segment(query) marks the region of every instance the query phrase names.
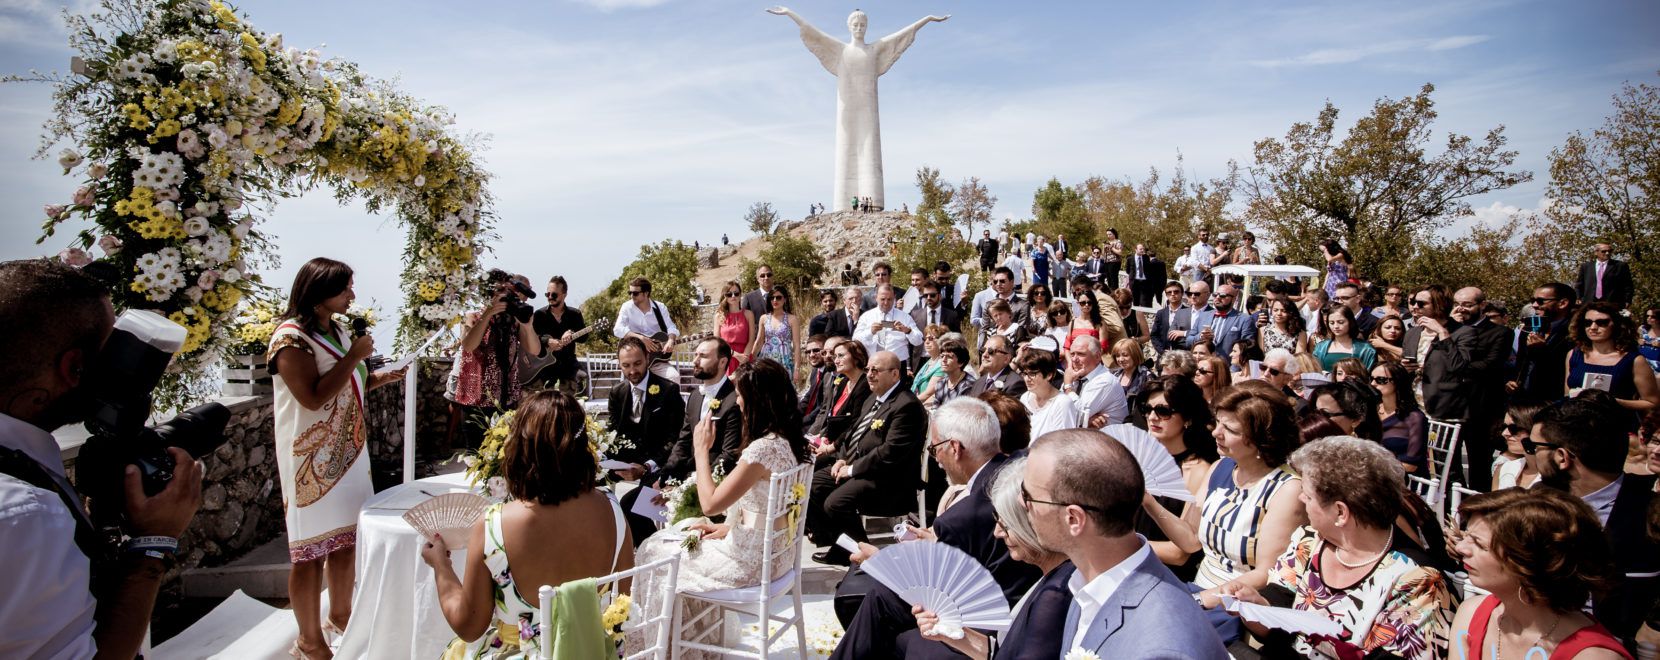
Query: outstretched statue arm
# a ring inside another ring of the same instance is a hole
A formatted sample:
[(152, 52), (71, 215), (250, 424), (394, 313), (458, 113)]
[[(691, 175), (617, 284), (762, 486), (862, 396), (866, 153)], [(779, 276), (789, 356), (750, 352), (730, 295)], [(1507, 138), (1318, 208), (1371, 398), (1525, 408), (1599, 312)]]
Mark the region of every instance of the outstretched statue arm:
[(821, 63), (827, 71), (833, 75), (839, 75), (842, 52), (846, 45), (813, 26), (796, 13), (782, 6), (776, 6), (765, 10), (770, 14), (786, 16), (799, 25), (803, 43), (807, 48)]
[(932, 22), (942, 22), (950, 19), (950, 14), (943, 17), (930, 15), (882, 39), (874, 45), (877, 56), (877, 76), (885, 74), (897, 61), (902, 53), (911, 46), (914, 41), (916, 33), (925, 25)]

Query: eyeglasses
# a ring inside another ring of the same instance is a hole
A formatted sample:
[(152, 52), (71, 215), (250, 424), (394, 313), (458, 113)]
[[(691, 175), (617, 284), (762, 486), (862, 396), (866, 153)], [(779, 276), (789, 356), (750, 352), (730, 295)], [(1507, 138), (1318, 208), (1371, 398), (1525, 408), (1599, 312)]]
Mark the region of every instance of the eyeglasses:
[(1563, 446), (1557, 443), (1541, 442), (1537, 442), (1530, 439), (1523, 439), (1521, 442), (1524, 453), (1532, 455), (1539, 449), (1544, 448), (1557, 449)]
[(1184, 293), (1190, 296), (1197, 296), (1205, 294), (1207, 292), (1201, 291), (1189, 290)]
[(935, 293), (925, 293), (921, 296), (926, 299), (936, 299), (940, 296), (937, 292)]
[(1002, 354), (1006, 355), (1010, 353), (1006, 350), (986, 348), (981, 351), (981, 355)]
[(785, 300), (785, 296), (776, 294), (771, 296), (771, 300), (776, 301), (780, 301)]
[(1235, 297), (1235, 294), (1231, 293), (1217, 293), (1213, 296), (1218, 299), (1231, 299)]
[(1279, 369), (1271, 367), (1263, 366), (1263, 371), (1265, 375), (1276, 377), (1284, 375), (1284, 372)]
[(1095, 303), (1087, 296), (1080, 296), (1077, 301), (1077, 304), (1081, 306), (1092, 305)]
[(1214, 375), (1216, 371), (1209, 369), (1197, 369), (1195, 374), (1204, 375)]
[(1010, 280), (1003, 278), (992, 279), (992, 284), (1006, 284), (1010, 282)]
[(937, 447), (952, 442), (952, 439), (945, 439), (934, 443), (929, 444), (926, 448), (926, 450), (929, 456), (934, 456)]
[(824, 351), (820, 348), (807, 348), (805, 352), (809, 354), (814, 354), (821, 353)]
[(1601, 318), (1597, 319), (1583, 319), (1583, 325), (1588, 326), (1592, 326), (1602, 328), (1610, 327), (1613, 322), (1611, 318)]
[(756, 275), (757, 279), (770, 279), (773, 275), (769, 272), (767, 273), (757, 273)]
[(546, 291), (545, 294), (547, 298), (552, 299), (559, 297), (559, 293), (555, 291)]
[(1513, 435), (1519, 435), (1530, 432), (1529, 428), (1516, 424), (1504, 424), (1500, 429)]
[(627, 294), (631, 297), (636, 297), (644, 293), (642, 290), (629, 290)]
[(1158, 405), (1152, 407), (1147, 410), (1147, 416), (1156, 416), (1160, 418), (1167, 419), (1171, 418), (1179, 413), (1175, 409), (1167, 405)]
[(1370, 382), (1375, 385), (1385, 385), (1393, 382), (1393, 378), (1386, 376), (1374, 376), (1370, 378)]
[(1045, 504), (1064, 507), (1073, 506), (1077, 506), (1083, 509), (1100, 513), (1105, 513), (1100, 508), (1091, 505), (1076, 503), (1071, 503), (1055, 501), (1039, 500), (1032, 497), (1023, 483), (1020, 487), (1021, 499), (1024, 506), (1029, 510), (1032, 504)]
[(1042, 377), (1044, 376), (1043, 372), (1035, 370), (1022, 370), (1018, 373), (1023, 377)]

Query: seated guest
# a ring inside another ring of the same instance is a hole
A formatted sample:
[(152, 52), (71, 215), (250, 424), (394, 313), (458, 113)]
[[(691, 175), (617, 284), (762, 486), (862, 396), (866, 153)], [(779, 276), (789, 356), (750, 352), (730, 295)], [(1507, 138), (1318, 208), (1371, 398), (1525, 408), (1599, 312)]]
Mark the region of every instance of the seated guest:
[(1233, 380), (1231, 372), (1226, 362), (1218, 356), (1207, 356), (1196, 364), (1194, 374), (1191, 379), (1201, 390), (1207, 403), (1213, 401), (1219, 397), (1220, 392), (1231, 385)]
[[(490, 506), (481, 521), (472, 525), (467, 542), (464, 578), (457, 576), (449, 558), (449, 541), (437, 535), (421, 550), (422, 559), (433, 569), (440, 610), (457, 637), (444, 655), (454, 657), (505, 657), (514, 652), (533, 658), (542, 644), (554, 642), (542, 633), (552, 627), (523, 626), (523, 621), (537, 618), (537, 587), (603, 576), (634, 567), (633, 545), (620, 508), (598, 487), (596, 458), (590, 451), (583, 431), (585, 414), (574, 398), (556, 390), (545, 390), (527, 397), (520, 405), (502, 450), (502, 472), (512, 502)], [(583, 534), (569, 534), (574, 528), (588, 531)]]
[(1008, 302), (995, 299), (986, 304), (986, 310), (988, 317), (988, 323), (981, 331), (977, 344), (985, 347), (989, 338), (995, 335), (1005, 338), (1013, 345), (1017, 346), (1024, 343), (1029, 337), (1027, 329), (1022, 325), (1016, 322), (1013, 309)]
[(818, 420), (809, 426), (809, 433), (823, 438), (825, 442), (820, 445), (820, 453), (834, 450), (837, 442), (851, 429), (857, 414), (871, 391), (865, 376), (868, 355), (863, 344), (844, 338), (832, 338), (827, 345), (836, 375), (831, 381), (829, 393)]
[(1368, 369), (1360, 360), (1351, 357), (1338, 360), (1331, 370), (1331, 378), (1333, 383), (1341, 383), (1353, 379), (1365, 382), (1368, 378)]
[(1505, 446), (1493, 469), (1494, 490), (1515, 487), (1529, 488), (1539, 480), (1536, 458), (1526, 450), (1531, 443), (1531, 431), (1535, 415), (1542, 409), (1542, 405), (1525, 400), (1511, 401), (1505, 415), (1500, 435), (1505, 439)]
[[(945, 501), (945, 509), (930, 529), (915, 530), (922, 542), (942, 542), (970, 555), (991, 572), (1010, 603), (1017, 601), (1040, 576), (1034, 565), (1013, 560), (1004, 542), (994, 534), (996, 515), (990, 496), (990, 487), (1007, 459), (998, 451), (999, 435), (994, 411), (984, 402), (964, 398), (943, 406), (936, 415), (928, 439), (932, 458), (940, 464), (952, 484), (966, 486), (958, 497)], [(834, 609), (848, 632), (836, 649), (836, 657), (864, 658), (890, 656), (899, 633), (916, 627), (910, 607), (864, 572), (854, 569), (837, 587)], [(863, 542), (857, 560), (864, 562), (880, 550)]]
[(1079, 337), (1067, 348), (1063, 388), (1076, 394), (1076, 406), (1081, 425), (1096, 428), (1128, 421), (1130, 407), (1125, 390), (1103, 359), (1102, 345), (1093, 337)]
[(1159, 361), (1159, 375), (1163, 376), (1178, 375), (1191, 379), (1195, 377), (1198, 366), (1196, 357), (1189, 350), (1173, 349), (1161, 354)]
[(1286, 396), (1288, 401), (1301, 408), (1306, 404), (1293, 388), (1303, 371), (1302, 366), (1296, 357), (1282, 349), (1275, 349), (1268, 352), (1260, 361), (1261, 369), (1258, 378)]
[(1368, 385), (1357, 382), (1335, 382), (1317, 386), (1311, 391), (1310, 400), (1314, 407), (1329, 417), (1341, 427), (1344, 435), (1352, 435), (1376, 442), (1381, 441), (1381, 425), (1377, 411), (1377, 392)]
[[(1370, 382), (1379, 394), (1377, 409), (1382, 429), (1381, 444), (1395, 454), (1408, 473), (1423, 475), (1428, 474), (1427, 455), (1427, 417), (1421, 410), (1412, 388), (1413, 376), (1399, 361), (1384, 361), (1376, 365), (1371, 372)], [(1381, 323), (1387, 323), (1394, 317), (1386, 317)]]
[[(1126, 400), (1131, 401), (1138, 401), (1142, 387), (1153, 375), (1143, 364), (1145, 357), (1141, 344), (1132, 339), (1118, 341), (1112, 348), (1112, 365), (1109, 369), (1111, 376), (1116, 378)], [(1131, 405), (1132, 410), (1136, 407)]]
[(1073, 307), (1065, 301), (1057, 300), (1050, 304), (1047, 311), (1048, 330), (1045, 334), (1056, 339), (1057, 343), (1065, 345), (1067, 340), (1071, 335), (1071, 331), (1073, 324)]
[[(714, 476), (714, 465), (709, 457), (718, 435), (714, 419), (704, 418), (693, 433), (696, 452), (695, 489), (704, 516), (726, 515), (726, 523), (712, 523), (707, 517), (685, 520), (645, 540), (639, 548), (639, 560), (642, 564), (679, 554), (678, 590), (702, 592), (753, 586), (760, 583), (765, 557), (763, 551), (764, 537), (771, 531), (765, 519), (771, 476), (789, 471), (807, 460), (810, 451), (796, 418), (798, 401), (791, 383), (793, 374), (773, 358), (761, 358), (739, 367), (732, 377), (739, 408), (726, 414), (741, 421), (743, 445), (737, 462), (717, 485)], [(636, 581), (634, 591), (644, 612), (656, 611), (649, 598), (657, 592), (649, 586), (653, 575)], [(689, 629), (697, 621), (710, 621), (688, 604), (678, 618), (688, 625), (687, 638), (700, 639), (705, 633)], [(771, 567), (774, 577), (790, 569), (794, 558), (784, 556)], [(689, 550), (684, 541), (686, 534), (699, 534), (702, 542)], [(631, 638), (630, 644), (649, 645), (652, 640)], [(722, 632), (710, 631), (717, 638)]]
[(925, 393), (942, 370), (938, 360), (939, 354), (938, 343), (940, 336), (949, 332), (943, 325), (937, 325), (925, 326), (923, 331), (924, 339), (921, 351), (913, 355), (911, 368), (914, 375), (911, 382), (911, 390), (922, 399), (926, 399)]
[(808, 358), (809, 370), (804, 389), (799, 398), (804, 430), (808, 427), (824, 405), (829, 385), (834, 379), (834, 366), (826, 347), (830, 338), (819, 333), (809, 337), (803, 347), (803, 353)]
[(1016, 399), (994, 392), (986, 392), (975, 397), (992, 406), (997, 415), (999, 426), (1001, 430), (1000, 450), (1003, 454), (1024, 456), (1024, 451), (1029, 445), (1032, 437), (1030, 416), (1023, 405)]
[(1317, 612), (1343, 626), (1339, 635), (1288, 635), (1247, 621), (1246, 625), (1257, 637), (1265, 637), (1263, 657), (1354, 658), (1383, 656), (1411, 660), (1429, 660), (1441, 657), (1440, 642), (1446, 638), (1453, 601), (1446, 582), (1425, 550), (1395, 526), (1397, 517), (1417, 515), (1399, 463), (1391, 453), (1373, 441), (1348, 435), (1319, 439), (1295, 451), (1289, 462), (1303, 478), (1303, 504), (1310, 524), (1293, 533), (1290, 545), (1273, 565), (1268, 586), (1259, 590), (1236, 582), (1222, 588), (1242, 601)]
[(648, 357), (643, 343), (634, 337), (627, 337), (620, 342), (617, 355), (622, 378), (611, 390), (607, 406), (611, 428), (631, 445), (606, 458), (630, 463), (631, 467), (615, 471), (624, 480), (636, 480), (656, 470), (667, 462), (671, 446), (683, 425), (685, 409), (678, 385), (648, 371)]
[[(1011, 559), (1038, 567), (1044, 575), (1017, 603), (1011, 615), (1012, 623), (1005, 634), (989, 633), (968, 629), (959, 640), (934, 633), (939, 616), (918, 606), (912, 608), (918, 629), (904, 632), (899, 637), (899, 655), (906, 658), (931, 657), (954, 657), (958, 654), (972, 658), (1052, 660), (1062, 655), (1061, 635), (1073, 597), (1066, 586), (1075, 569), (1064, 555), (1042, 548), (1019, 494), (1025, 458), (1010, 459), (998, 473), (990, 489), (994, 518), (994, 535), (1005, 542)], [(949, 655), (941, 646), (958, 652)]]
[(970, 393), (976, 396), (984, 392), (993, 391), (1018, 399), (1027, 389), (1024, 381), (1010, 366), (1014, 356), (1013, 344), (1005, 337), (996, 334), (980, 345), (980, 362), (977, 380)]
[[(1232, 387), (1213, 406), (1216, 417), (1215, 434), (1220, 459), (1211, 470), (1201, 514), (1200, 535), (1205, 550), (1194, 585), (1205, 608), (1216, 608), (1219, 588), (1232, 582), (1260, 589), (1268, 583), (1270, 564), (1289, 543), (1293, 531), (1307, 522), (1300, 501), (1301, 481), (1284, 463), (1300, 441), (1294, 409), (1279, 391), (1252, 380)], [(1212, 621), (1222, 625), (1224, 641), (1238, 638), (1238, 624), (1229, 618), (1214, 617)]]
[(933, 410), (956, 397), (965, 395), (972, 390), (976, 379), (970, 370), (969, 351), (961, 336), (955, 333), (947, 333), (940, 343), (937, 360), (940, 364), (941, 374), (924, 394), (924, 404), (928, 409)]
[(1032, 436), (1039, 437), (1050, 431), (1080, 427), (1082, 421), (1077, 406), (1077, 396), (1073, 393), (1060, 390), (1053, 385), (1052, 380), (1056, 373), (1056, 357), (1047, 351), (1033, 350), (1022, 354), (1016, 362), (1018, 370), (1028, 390), (1019, 398), (1032, 419)]
[(1610, 590), (1593, 601), (1593, 613), (1619, 638), (1630, 641), (1655, 598), (1660, 581), (1660, 550), (1647, 532), (1648, 509), (1654, 496), (1655, 475), (1623, 474), (1626, 453), (1625, 428), (1629, 414), (1604, 391), (1591, 390), (1546, 408), (1536, 414), (1530, 440), (1541, 475), (1541, 484), (1568, 492), (1584, 500), (1603, 527), (1614, 553), (1614, 565), (1621, 575)]
[(1614, 555), (1592, 509), (1583, 499), (1551, 488), (1518, 489), (1512, 488), (1474, 496), (1461, 502), (1459, 512), (1467, 527), (1456, 545), (1472, 585), (1489, 593), (1465, 601), (1453, 619), (1451, 639), (1457, 647), (1448, 657), (1522, 657), (1524, 649), (1547, 649), (1551, 659), (1611, 660), (1632, 658), (1616, 636), (1582, 611), (1587, 600), (1608, 589), (1619, 577)]
[(847, 565), (848, 551), (832, 544), (842, 533), (859, 542), (868, 540), (860, 515), (895, 515), (908, 512), (915, 507), (915, 490), (920, 481), (919, 469), (928, 423), (927, 414), (914, 394), (902, 386), (900, 357), (885, 350), (874, 355), (866, 372), (871, 394), (857, 416), (858, 421), (839, 444), (833, 464), (815, 470), (807, 521), (816, 542), (832, 548), (814, 555), (816, 562)]
[[(1166, 376), (1149, 381), (1142, 391), (1142, 405), (1146, 413), (1145, 428), (1171, 455), (1181, 470), (1186, 489), (1197, 498), (1202, 498), (1211, 467), (1218, 458), (1216, 442), (1211, 430), (1213, 419), (1209, 406), (1196, 385), (1180, 376)], [(1180, 578), (1191, 581), (1196, 573), (1202, 549), (1197, 537), (1203, 499), (1191, 503), (1149, 494), (1142, 507), (1145, 514), (1137, 523), (1137, 531), (1147, 537), (1156, 555)]]
[(1061, 637), (1061, 653), (1088, 652), (1099, 658), (1126, 659), (1181, 658), (1221, 660), (1228, 657), (1221, 641), (1181, 582), (1158, 560), (1145, 540), (1133, 533), (1132, 522), (1146, 494), (1142, 474), (1131, 453), (1118, 442), (1104, 442), (1100, 433), (1081, 429), (1056, 432), (1037, 439), (1023, 471), (1022, 498), (1041, 546), (1063, 553), (1076, 568), (1067, 585), (1074, 598)]

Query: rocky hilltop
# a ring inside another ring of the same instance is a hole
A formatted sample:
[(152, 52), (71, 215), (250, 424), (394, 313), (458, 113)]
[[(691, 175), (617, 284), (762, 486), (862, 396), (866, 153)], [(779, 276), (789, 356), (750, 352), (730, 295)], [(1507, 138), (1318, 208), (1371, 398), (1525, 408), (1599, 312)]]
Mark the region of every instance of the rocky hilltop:
[[(911, 223), (913, 216), (895, 211), (868, 212), (841, 211), (820, 214), (800, 220), (782, 222), (776, 231), (809, 238), (819, 246), (826, 263), (829, 280), (820, 284), (835, 284), (837, 275), (845, 265), (863, 262), (863, 270), (868, 275), (869, 267), (876, 261), (890, 258), (893, 247), (890, 237)], [(756, 236), (740, 243), (703, 249), (699, 253), (700, 268), (696, 281), (711, 296), (716, 295), (724, 282), (739, 278), (741, 259), (753, 259), (767, 245), (764, 237)], [(802, 301), (796, 301), (797, 310), (816, 309), (816, 301), (808, 301), (805, 309)]]

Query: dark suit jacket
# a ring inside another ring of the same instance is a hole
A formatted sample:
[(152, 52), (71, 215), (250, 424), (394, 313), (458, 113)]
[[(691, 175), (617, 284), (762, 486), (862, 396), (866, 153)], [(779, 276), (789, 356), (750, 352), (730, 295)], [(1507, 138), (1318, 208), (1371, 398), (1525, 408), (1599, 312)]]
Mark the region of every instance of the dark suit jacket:
[(753, 290), (744, 294), (742, 301), (742, 309), (752, 311), (758, 323), (761, 317), (769, 313), (771, 308), (769, 303), (768, 294), (759, 290)]
[(1605, 529), (1614, 551), (1615, 564), (1622, 575), (1607, 594), (1593, 603), (1593, 611), (1597, 619), (1618, 637), (1630, 640), (1651, 609), (1660, 590), (1660, 577), (1653, 577), (1660, 569), (1660, 548), (1647, 534), (1646, 522), (1656, 476), (1625, 474)]
[(851, 338), (857, 318), (857, 314), (850, 322), (845, 308), (839, 308), (830, 314), (826, 322), (824, 331), (827, 336), (838, 336)]
[(1188, 328), (1187, 323), (1191, 317), (1191, 309), (1185, 306), (1180, 307), (1172, 312), (1167, 305), (1159, 309), (1154, 315), (1151, 331), (1151, 342), (1160, 353), (1180, 345), (1173, 345), (1166, 337), (1171, 330), (1182, 330), (1184, 337)]
[[(1469, 406), (1473, 390), (1467, 367), (1474, 353), (1476, 335), (1475, 330), (1448, 319), (1447, 324), (1451, 334), (1445, 339), (1432, 342), (1426, 355), (1415, 355), (1419, 362), (1425, 413), (1433, 418), (1449, 421), (1464, 421), (1469, 415)], [(1416, 326), (1405, 336), (1404, 355), (1410, 356), (1415, 352), (1424, 329)]]
[[(737, 410), (735, 389), (731, 381), (727, 379), (718, 392), (719, 407), (712, 414), (720, 418), (716, 423), (716, 430), (719, 435), (717, 446), (711, 448), (711, 457), (727, 474), (732, 470), (742, 449), (742, 416)], [(688, 395), (684, 409), (684, 419), (681, 431), (666, 461), (654, 477), (683, 479), (696, 471), (693, 442), (693, 429), (701, 420), (707, 404), (699, 388), (693, 389)]]
[(1092, 621), (1079, 621), (1079, 609), (1075, 603), (1069, 609), (1061, 637), (1069, 648), (1078, 626), (1086, 627), (1081, 646), (1102, 658), (1183, 658), (1199, 660), (1222, 660), (1229, 657), (1213, 627), (1187, 589), (1158, 559), (1155, 554), (1151, 554), (1129, 574), (1102, 606)]
[[(922, 453), (927, 440), (928, 416), (921, 403), (909, 389), (899, 384), (886, 402), (878, 401), (879, 393), (872, 393), (854, 420), (847, 441), (839, 446), (843, 457), (851, 466), (855, 477), (875, 481), (886, 487), (903, 489), (908, 493), (919, 483)], [(857, 430), (858, 421), (874, 411), (873, 421), (862, 436), (855, 438), (851, 434)]]
[(1547, 324), (1542, 333), (1545, 337), (1545, 344), (1537, 347), (1527, 347), (1525, 336), (1521, 340), (1517, 363), (1517, 379), (1521, 387), (1516, 393), (1536, 401), (1554, 402), (1565, 396), (1566, 357), (1573, 346), (1567, 318)]
[[(954, 504), (936, 518), (933, 528), (940, 542), (953, 546), (972, 556), (991, 572), (1011, 606), (1042, 576), (1036, 567), (1010, 558), (1005, 543), (994, 535), (995, 517), (989, 489), (1008, 457), (999, 454), (984, 466), (964, 499)], [(909, 471), (915, 475), (917, 463), (913, 463)]]
[[(670, 451), (682, 427), (686, 411), (677, 386), (669, 380), (647, 372), (647, 396), (640, 422), (632, 421), (630, 413), (632, 407), (633, 389), (625, 379), (614, 385), (609, 395), (608, 406), (610, 424), (619, 435), (631, 441), (634, 447), (618, 451), (612, 459), (642, 464), (652, 460), (660, 466), (666, 464)], [(649, 394), (653, 385), (658, 389), (657, 394)]]
[[(939, 324), (946, 326), (952, 332), (960, 332), (960, 317), (956, 309), (949, 305), (943, 303), (939, 306), (938, 313)], [(919, 304), (912, 309), (910, 313), (914, 322), (914, 327), (925, 330), (927, 326), (927, 307), (923, 304)], [(913, 354), (919, 354), (921, 351), (913, 351)]]
[(995, 660), (1052, 660), (1063, 656), (1070, 639), (1063, 638), (1065, 624), (1073, 599), (1067, 584), (1076, 569), (1070, 561), (1065, 561), (1041, 579), (1034, 589), (1024, 608), (1012, 622), (1007, 632), (1000, 636)]
[[(1017, 399), (1027, 391), (1024, 381), (1014, 369), (1011, 362), (1011, 367), (1005, 369), (1000, 376), (988, 377), (980, 376), (971, 387), (967, 395), (977, 397), (987, 391), (998, 391), (1010, 397)], [(998, 381), (1002, 382), (1001, 386), (997, 385)]]
[(811, 369), (806, 380), (807, 387), (799, 399), (799, 411), (801, 412), (804, 428), (809, 425), (818, 414), (820, 408), (826, 405), (825, 399), (829, 394), (835, 373), (830, 366)]
[(1628, 263), (1617, 259), (1610, 259), (1604, 273), (1603, 282), (1603, 296), (1599, 298), (1594, 297), (1596, 290), (1596, 261), (1589, 261), (1581, 266), (1578, 279), (1578, 296), (1580, 301), (1602, 300), (1628, 306), (1632, 299), (1634, 290), (1631, 272)]
[(1167, 280), (1165, 264), (1160, 259), (1150, 256), (1139, 257), (1133, 254), (1127, 254), (1122, 259), (1124, 271), (1128, 276), (1129, 282), (1133, 285), (1137, 283), (1138, 271), (1136, 265), (1138, 259), (1145, 259), (1145, 286), (1163, 287)]
[[(849, 383), (845, 381), (839, 385), (832, 383), (827, 385), (827, 395), (813, 423), (809, 429), (809, 433), (826, 437), (833, 443), (840, 443), (858, 419), (865, 402), (870, 396), (870, 387), (862, 375), (858, 380)], [(838, 414), (834, 409), (835, 402), (841, 398), (843, 391), (852, 388)]]
[(832, 318), (837, 314), (833, 311), (826, 313), (821, 313), (814, 316), (810, 319), (806, 337), (811, 337), (822, 333), (829, 337), (828, 326)]

